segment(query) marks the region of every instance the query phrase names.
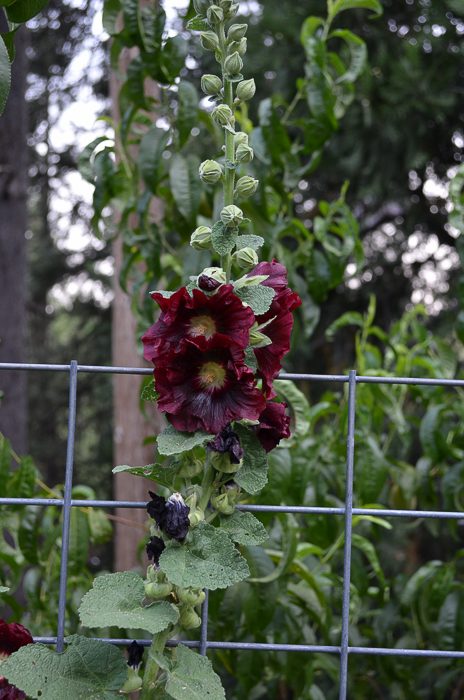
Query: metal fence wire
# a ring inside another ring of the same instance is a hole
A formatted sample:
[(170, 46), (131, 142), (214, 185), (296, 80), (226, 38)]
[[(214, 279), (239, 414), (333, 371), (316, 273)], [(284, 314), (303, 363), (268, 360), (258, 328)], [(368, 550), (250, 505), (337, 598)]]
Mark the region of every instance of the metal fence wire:
[[(213, 641), (208, 638), (208, 593), (202, 608), (200, 641), (181, 641), (188, 646), (199, 648), (200, 654), (205, 655), (209, 649), (219, 649), (337, 654), (340, 660), (339, 700), (347, 700), (348, 666), (349, 654), (368, 655), (445, 658), (464, 659), (464, 651), (446, 650), (391, 648), (349, 646), (349, 620), (351, 563), (352, 517), (360, 514), (387, 517), (451, 519), (464, 519), (464, 512), (365, 508), (353, 508), (353, 493), (355, 440), (356, 384), (367, 383), (416, 386), (421, 385), (456, 387), (464, 387), (464, 380), (420, 378), (360, 376), (352, 369), (347, 375), (327, 375), (284, 373), (280, 374), (280, 379), (348, 384), (348, 422), (346, 456), (345, 507), (323, 507), (252, 505), (238, 506), (242, 511), (271, 513), (316, 514), (327, 514), (344, 518), (345, 534), (343, 572), (342, 619), (340, 644), (335, 646), (296, 644), (250, 643), (227, 641)], [(146, 502), (106, 500), (88, 500), (72, 499), (73, 465), (76, 419), (77, 379), (79, 373), (95, 373), (141, 375), (152, 375), (152, 369), (123, 367), (80, 365), (74, 360), (67, 365), (12, 363), (0, 363), (0, 370), (64, 372), (69, 374), (68, 426), (64, 497), (60, 499), (34, 498), (0, 498), (0, 505), (47, 505), (61, 506), (63, 510), (62, 543), (57, 630), (56, 637), (35, 637), (34, 641), (55, 645), (58, 652), (63, 651), (65, 643), (64, 634), (70, 522), (71, 507), (126, 508), (146, 508)], [(128, 639), (97, 638), (102, 641), (122, 646), (128, 644)], [(151, 640), (136, 640), (147, 647)], [(174, 646), (177, 642), (173, 640), (168, 645)]]

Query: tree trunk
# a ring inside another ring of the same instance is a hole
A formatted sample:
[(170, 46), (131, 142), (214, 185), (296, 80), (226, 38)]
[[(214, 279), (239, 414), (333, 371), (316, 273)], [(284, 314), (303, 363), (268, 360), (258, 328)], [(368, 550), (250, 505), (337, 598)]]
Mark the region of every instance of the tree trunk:
[[(24, 362), (26, 358), (25, 350), (26, 278), (26, 246), (27, 206), (26, 199), (27, 175), (26, 109), (25, 96), (26, 58), (26, 31), (23, 27), (16, 35), (16, 56), (13, 66), (12, 86), (6, 109), (0, 120), (0, 362)], [(27, 373), (1, 371), (0, 376), (0, 430), (11, 442), (16, 452), (24, 454), (27, 450)]]

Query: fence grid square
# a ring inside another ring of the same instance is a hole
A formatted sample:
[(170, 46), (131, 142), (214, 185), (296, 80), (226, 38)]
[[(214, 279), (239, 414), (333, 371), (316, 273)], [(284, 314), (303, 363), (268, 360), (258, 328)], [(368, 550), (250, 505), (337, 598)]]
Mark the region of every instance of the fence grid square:
[[(303, 515), (322, 514), (344, 517), (344, 540), (341, 637), (339, 646), (218, 641), (208, 640), (208, 591), (202, 607), (200, 634), (200, 641), (181, 641), (187, 646), (199, 649), (201, 655), (206, 655), (207, 651), (217, 649), (339, 654), (340, 659), (339, 700), (347, 700), (349, 654), (409, 657), (464, 659), (464, 651), (451, 650), (414, 649), (349, 646), (349, 620), (351, 561), (352, 517), (360, 514), (387, 517), (447, 519), (464, 519), (464, 512), (456, 511), (414, 510), (353, 507), (356, 398), (357, 383), (422, 386), (464, 387), (464, 380), (416, 377), (381, 377), (357, 375), (356, 370), (350, 370), (348, 375), (325, 375), (301, 373), (282, 373), (279, 378), (312, 382), (342, 383), (348, 385), (348, 420), (346, 458), (345, 507), (246, 505), (239, 506), (240, 510), (251, 512), (299, 514)], [(69, 373), (68, 425), (64, 495), (61, 499), (45, 498), (10, 498), (0, 497), (0, 505), (14, 505), (59, 506), (63, 508), (62, 542), (60, 570), (57, 631), (56, 637), (34, 637), (35, 641), (56, 646), (58, 652), (63, 651), (65, 643), (64, 636), (71, 508), (75, 507), (124, 508), (146, 508), (146, 501), (86, 500), (72, 498), (74, 452), (76, 425), (78, 373), (94, 373), (140, 375), (151, 375), (153, 369), (109, 366), (79, 365), (75, 359), (68, 364), (0, 363), (0, 371), (40, 371)], [(112, 644), (123, 646), (128, 644), (128, 639), (94, 638)], [(151, 643), (150, 639), (136, 640), (147, 647)], [(178, 642), (171, 640), (167, 644), (174, 647)]]

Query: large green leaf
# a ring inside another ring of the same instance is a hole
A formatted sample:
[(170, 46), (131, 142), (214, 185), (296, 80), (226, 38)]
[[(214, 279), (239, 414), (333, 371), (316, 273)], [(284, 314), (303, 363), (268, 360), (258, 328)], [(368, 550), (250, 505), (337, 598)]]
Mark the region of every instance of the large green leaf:
[(179, 133), (180, 148), (189, 140), (192, 129), (197, 126), (198, 118), (198, 107), (199, 99), (197, 91), (195, 87), (192, 83), (185, 81), (181, 81), (178, 90), (178, 97), (179, 103), (177, 121), (177, 126)]
[(242, 446), (244, 450), (243, 463), (240, 469), (235, 475), (235, 481), (247, 492), (251, 494), (256, 494), (266, 485), (268, 478), (268, 466), (266, 453), (252, 429), (237, 425), (236, 430), (239, 435)]
[(14, 3), (8, 6), (7, 11), (8, 18), (11, 22), (18, 23), (26, 22), (37, 14), (48, 4), (48, 0), (16, 0)]
[(202, 523), (192, 531), (187, 542), (181, 544), (170, 542), (161, 555), (159, 562), (161, 570), (165, 573), (169, 581), (180, 587), (205, 588), (213, 590), (220, 588), (226, 588), (233, 584), (245, 579), (250, 573), (246, 562), (235, 547), (226, 533), (210, 525)]
[(166, 148), (169, 138), (169, 132), (153, 125), (146, 133), (143, 137), (140, 144), (139, 159), (139, 165), (142, 176), (147, 186), (152, 193), (156, 193), (156, 188), (161, 178), (163, 171), (162, 162), (163, 154)]
[(142, 603), (144, 598), (144, 582), (140, 575), (134, 572), (118, 572), (97, 577), (94, 581), (93, 588), (84, 595), (79, 610), (79, 615), (83, 626), (93, 628), (99, 627), (103, 628), (114, 626), (122, 628), (143, 629), (153, 634), (163, 631), (171, 625), (176, 623), (178, 616), (178, 611), (176, 607), (166, 601), (158, 602), (145, 607)]
[(211, 440), (213, 436), (210, 434), (202, 431), (198, 431), (194, 433), (189, 433), (177, 431), (173, 426), (168, 426), (162, 433), (157, 436), (157, 443), (160, 454), (167, 455), (172, 455), (181, 453), (192, 449), (197, 446), (202, 445), (208, 440)]
[(171, 190), (178, 209), (182, 215), (194, 227), (201, 194), (201, 186), (198, 174), (198, 169), (200, 162), (196, 156), (192, 155), (185, 157), (177, 153), (172, 159), (169, 173)]
[(176, 651), (176, 661), (174, 665), (167, 673), (166, 692), (176, 700), (221, 700), (225, 700), (225, 693), (219, 677), (214, 671), (210, 660), (180, 644)]
[(11, 81), (11, 69), (10, 60), (7, 48), (1, 36), (0, 37), (0, 114), (2, 114), (4, 110), (9, 92)]
[(63, 654), (57, 654), (42, 644), (32, 644), (24, 646), (2, 663), (2, 674), (13, 684), (25, 692), (28, 696), (42, 700), (61, 700), (68, 698), (75, 700), (115, 700), (120, 697), (119, 691), (127, 677), (127, 665), (120, 650), (110, 644), (74, 635), (67, 639), (69, 646)]
[(235, 511), (232, 515), (227, 515), (221, 516), (221, 529), (225, 531), (233, 541), (240, 545), (253, 546), (263, 544), (268, 539), (269, 535), (261, 522), (254, 516), (250, 513), (246, 512)]

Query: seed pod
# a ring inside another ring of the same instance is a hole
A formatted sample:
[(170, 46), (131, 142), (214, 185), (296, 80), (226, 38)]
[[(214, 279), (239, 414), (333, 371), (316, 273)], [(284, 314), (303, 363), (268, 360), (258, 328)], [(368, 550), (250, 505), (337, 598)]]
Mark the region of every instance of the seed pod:
[(213, 495), (211, 498), (211, 505), (220, 513), (227, 515), (231, 515), (235, 510), (235, 506), (231, 505), (228, 500), (228, 497), (226, 493), (223, 493), (218, 495)]
[(243, 101), (248, 101), (252, 99), (256, 91), (256, 87), (254, 79), (250, 79), (239, 82), (237, 86), (236, 94), (239, 99)]
[(245, 36), (247, 32), (248, 26), (247, 24), (234, 24), (230, 26), (227, 36), (228, 42), (235, 41), (239, 41)]
[(211, 457), (211, 463), (214, 468), (218, 471), (225, 474), (234, 474), (241, 468), (242, 464), (242, 459), (237, 463), (232, 462), (228, 453), (222, 453), (214, 452)]
[(216, 33), (212, 31), (205, 31), (200, 33), (201, 43), (204, 49), (212, 51), (218, 51), (220, 47), (219, 41), (218, 37)]
[(175, 592), (180, 602), (192, 607), (203, 603), (206, 597), (203, 589), (175, 587)]
[(240, 74), (243, 67), (243, 62), (238, 52), (235, 51), (225, 59), (224, 66), (225, 71), (227, 75), (234, 76)]
[(235, 195), (240, 197), (245, 198), (252, 196), (257, 190), (259, 183), (259, 181), (250, 176), (243, 176), (237, 181), (235, 189)]
[(154, 600), (158, 600), (163, 599), (169, 596), (172, 590), (171, 584), (167, 583), (163, 583), (145, 582), (144, 586), (145, 592), (146, 597)]
[(256, 251), (249, 247), (246, 247), (235, 253), (233, 257), (235, 261), (241, 269), (247, 270), (251, 269), (257, 265), (259, 261)]
[(216, 184), (221, 178), (223, 174), (223, 170), (221, 165), (217, 162), (213, 160), (206, 160), (201, 163), (199, 167), (199, 174), (200, 178), (204, 183), (209, 184)]
[[(124, 684), (119, 692), (122, 694), (127, 695), (137, 692), (142, 689), (143, 681), (141, 677), (139, 676), (138, 671), (130, 667), (128, 669), (128, 677)], [(14, 697), (20, 697), (19, 695), (15, 695)], [(9, 694), (8, 697), (13, 697), (13, 696)]]
[(242, 223), (243, 219), (243, 211), (238, 207), (234, 205), (228, 205), (221, 210), (220, 217), (222, 222), (228, 227), (237, 227)]
[(251, 147), (244, 143), (240, 143), (236, 149), (235, 158), (238, 163), (248, 163), (252, 161), (254, 156), (254, 152)]
[[(196, 476), (202, 472), (204, 467), (203, 463), (199, 458), (194, 460), (190, 460), (181, 466), (178, 471), (178, 475), (182, 477), (192, 478)], [(190, 503), (188, 498), (185, 499), (186, 504), (192, 507), (192, 504)]]
[(222, 83), (221, 79), (217, 76), (212, 74), (204, 74), (201, 79), (201, 88), (204, 93), (208, 95), (215, 95), (219, 93), (222, 88)]
[(213, 120), (220, 126), (233, 126), (235, 122), (235, 118), (231, 109), (228, 105), (223, 104), (219, 105), (213, 110), (211, 115)]
[(223, 21), (224, 19), (224, 14), (223, 9), (216, 5), (211, 5), (207, 10), (207, 19), (209, 23), (213, 26)]
[(194, 609), (190, 607), (186, 607), (182, 606), (181, 611), (180, 609), (179, 624), (185, 629), (195, 629), (201, 625), (201, 619)]
[(204, 226), (200, 226), (192, 233), (190, 241), (190, 246), (197, 250), (209, 249), (211, 242), (211, 237), (212, 229), (208, 227)]

